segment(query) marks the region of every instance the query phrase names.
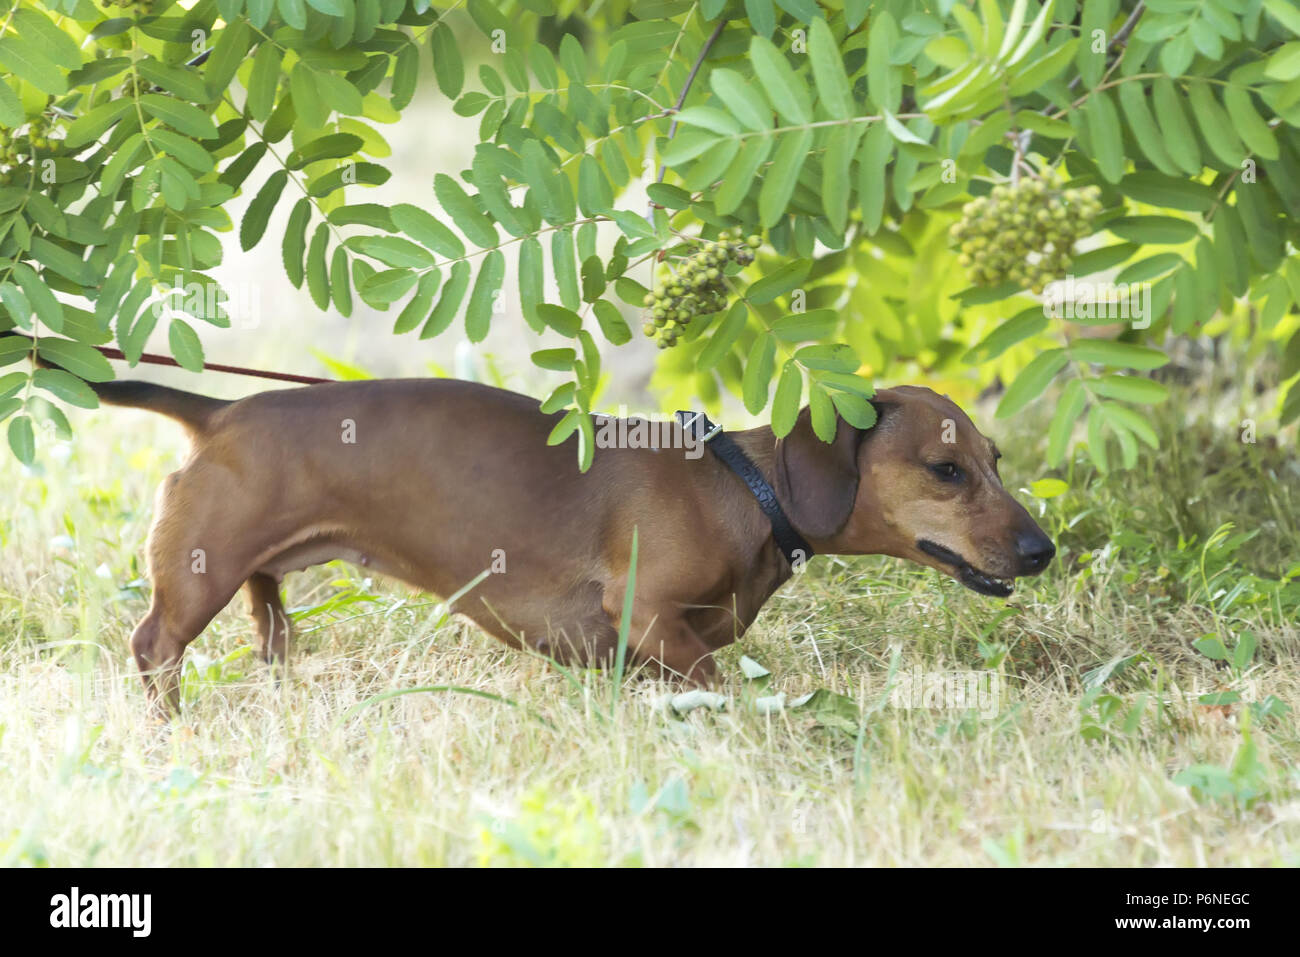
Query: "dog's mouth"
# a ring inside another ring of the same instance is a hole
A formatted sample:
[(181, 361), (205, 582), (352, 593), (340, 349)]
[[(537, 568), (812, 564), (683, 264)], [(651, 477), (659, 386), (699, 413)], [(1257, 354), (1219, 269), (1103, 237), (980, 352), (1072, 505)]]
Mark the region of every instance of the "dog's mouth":
[(917, 542), (917, 546), (920, 550), (953, 569), (954, 577), (966, 587), (981, 594), (994, 597), (1006, 597), (1012, 594), (1014, 587), (1014, 578), (999, 578), (985, 573), (973, 567), (959, 554), (932, 541), (922, 539)]

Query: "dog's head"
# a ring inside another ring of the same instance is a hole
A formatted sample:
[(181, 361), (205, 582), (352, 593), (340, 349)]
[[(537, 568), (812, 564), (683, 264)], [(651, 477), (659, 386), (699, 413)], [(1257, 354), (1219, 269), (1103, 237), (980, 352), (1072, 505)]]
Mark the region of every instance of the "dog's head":
[(922, 387), (903, 386), (878, 392), (872, 402), (879, 419), (874, 427), (864, 432), (839, 419), (833, 443), (822, 442), (813, 431), (808, 410), (803, 410), (793, 431), (777, 443), (775, 461), (776, 490), (792, 523), (821, 550), (841, 554), (886, 554), (938, 568), (979, 593), (1001, 597), (1010, 595), (1014, 578), (1041, 573), (1055, 554), (1055, 547), (1031, 516), (1003, 487), (998, 472), (996, 447), (951, 400)]

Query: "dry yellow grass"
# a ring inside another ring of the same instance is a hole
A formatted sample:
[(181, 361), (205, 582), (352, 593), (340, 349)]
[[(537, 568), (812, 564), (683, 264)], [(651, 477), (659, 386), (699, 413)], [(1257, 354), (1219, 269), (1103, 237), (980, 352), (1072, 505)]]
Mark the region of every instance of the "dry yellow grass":
[[(290, 672), (278, 685), (249, 654), (250, 627), (236, 603), (191, 647), (184, 716), (166, 731), (150, 726), (125, 640), (146, 603), (136, 567), (156, 484), (184, 448), (178, 429), (139, 413), (82, 415), (74, 443), (44, 450), (40, 475), (0, 464), (9, 500), (0, 538), (0, 863), (71, 865), (339, 865), (517, 863), (684, 865), (1263, 865), (1300, 863), (1299, 743), (1294, 712), (1243, 722), (1248, 702), (1300, 702), (1300, 639), (1292, 591), (1270, 600), (1248, 571), (1294, 563), (1294, 478), (1262, 488), (1250, 469), (1287, 468), (1281, 453), (1244, 449), (1218, 493), (1173, 520), (1160, 510), (1191, 487), (1213, 489), (1207, 477), (1173, 475), (1181, 456), (1173, 451), (1088, 490), (1080, 469), (1068, 494), (1042, 504), (1046, 524), (1063, 539), (1063, 562), (1001, 607), (921, 570), (882, 560), (821, 559), (773, 600), (746, 641), (722, 655), (730, 708), (676, 716), (661, 709), (665, 687), (634, 677), (611, 716), (609, 677), (587, 672), (574, 682), (540, 662), (510, 651), (457, 620), (443, 623), (435, 601), (333, 566), (289, 579), (288, 606), (305, 608), (344, 593), (375, 597), (303, 618)], [(899, 708), (886, 693), (895, 650), (896, 674), (996, 671), (1004, 693), (991, 718), (960, 708)], [(851, 730), (815, 722), (808, 708), (760, 714), (737, 662), (744, 653), (773, 671), (764, 695), (828, 688), (855, 700), (863, 717)], [(1262, 529), (1215, 577), (1215, 552), (1179, 549), (1170, 521)], [(1231, 644), (1247, 629), (1259, 638), (1252, 666), (1238, 671), (1214, 664), (1190, 644), (1211, 631)], [(1233, 766), (1237, 800), (1201, 796), (1174, 777), (1193, 765)], [(1101, 688), (1121, 703), (1109, 722), (1085, 698), (1092, 668), (1142, 652)], [(348, 712), (382, 692), (432, 685), (459, 685), (507, 698), (513, 704), (452, 692), (409, 693)], [(1033, 479), (1032, 443), (1008, 441), (1007, 475)], [(1243, 703), (1209, 708), (1197, 696), (1219, 689), (1240, 692)], [(1244, 580), (1254, 597), (1223, 607), (1223, 593)], [(1147, 704), (1130, 733), (1122, 720), (1143, 695)], [(1247, 740), (1258, 750), (1248, 768), (1241, 761)], [(1097, 741), (1081, 733), (1093, 724), (1107, 729)]]

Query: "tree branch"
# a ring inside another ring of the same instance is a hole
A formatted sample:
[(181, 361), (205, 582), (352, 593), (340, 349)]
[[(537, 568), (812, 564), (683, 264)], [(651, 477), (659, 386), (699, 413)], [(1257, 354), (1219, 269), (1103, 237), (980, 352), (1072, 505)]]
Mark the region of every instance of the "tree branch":
[[(686, 99), (707, 55), (727, 24), (727, 19), (723, 18), (719, 22), (703, 45), (690, 71), (676, 102), (671, 111), (674, 115), (681, 110)], [(669, 127), (668, 136), (670, 140), (674, 137), (679, 124), (675, 116)], [(666, 165), (661, 162), (655, 182), (662, 182), (666, 174)], [(653, 204), (647, 214), (647, 220), (652, 217)]]

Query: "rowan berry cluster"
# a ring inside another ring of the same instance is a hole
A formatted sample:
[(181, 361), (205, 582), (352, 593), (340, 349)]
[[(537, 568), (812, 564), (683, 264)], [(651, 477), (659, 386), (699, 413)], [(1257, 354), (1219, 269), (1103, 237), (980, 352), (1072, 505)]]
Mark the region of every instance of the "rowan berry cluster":
[(53, 144), (52, 134), (55, 130), (55, 122), (40, 114), (27, 122), (25, 132), (0, 126), (0, 186), (6, 186), (19, 181), (19, 171), (15, 170), (25, 159), (32, 160), (40, 152), (49, 150)]
[(731, 262), (743, 266), (752, 263), (761, 239), (756, 234), (745, 239), (723, 231), (717, 241), (703, 243), (675, 273), (666, 274), (658, 279), (655, 290), (644, 297), (648, 313), (643, 329), (645, 336), (656, 339), (660, 349), (672, 347), (694, 318), (720, 311), (726, 306), (727, 298), (723, 272)]
[(1093, 186), (1055, 191), (1039, 179), (1025, 179), (1014, 185), (999, 185), (987, 196), (977, 198), (963, 206), (963, 218), (951, 228), (950, 237), (960, 252), (958, 262), (969, 271), (974, 284), (990, 286), (1011, 280), (1040, 294), (1046, 284), (1067, 274), (1076, 242), (1094, 232), (1093, 222), (1101, 209), (1100, 188)]

